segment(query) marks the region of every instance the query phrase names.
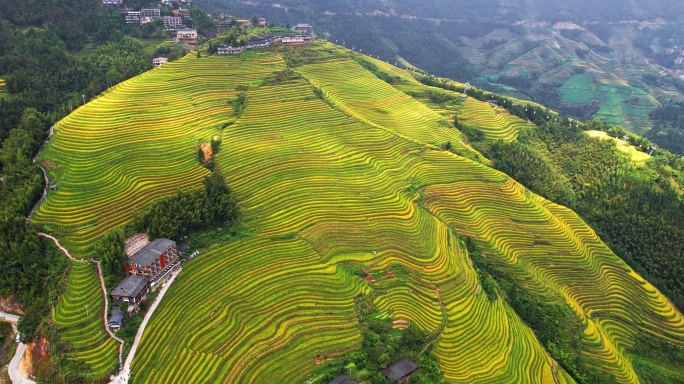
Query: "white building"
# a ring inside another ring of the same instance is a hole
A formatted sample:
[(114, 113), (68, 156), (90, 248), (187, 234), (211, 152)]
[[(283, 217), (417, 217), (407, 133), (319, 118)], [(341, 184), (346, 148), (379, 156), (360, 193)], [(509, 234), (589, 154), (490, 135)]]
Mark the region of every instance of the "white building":
[(156, 19), (161, 17), (159, 8), (145, 8), (140, 10), (140, 14), (141, 18), (147, 18)]
[(300, 44), (305, 42), (305, 41), (304, 37), (300, 36), (286, 36), (281, 39), (282, 43), (287, 44)]
[(244, 51), (244, 47), (234, 47), (224, 44), (219, 44), (217, 48), (217, 54), (221, 55), (234, 54), (238, 54)]
[(126, 11), (125, 13), (124, 11), (125, 20), (126, 24), (139, 23), (140, 23), (141, 17), (141, 12), (139, 11)]
[(167, 63), (168, 62), (168, 58), (162, 57), (158, 57), (153, 59), (153, 63), (154, 67), (159, 67)]
[(120, 5), (122, 4), (122, 0), (102, 0), (102, 3), (105, 5)]
[(176, 37), (175, 42), (181, 42), (191, 44), (196, 44), (198, 35), (196, 29), (184, 28), (176, 30)]

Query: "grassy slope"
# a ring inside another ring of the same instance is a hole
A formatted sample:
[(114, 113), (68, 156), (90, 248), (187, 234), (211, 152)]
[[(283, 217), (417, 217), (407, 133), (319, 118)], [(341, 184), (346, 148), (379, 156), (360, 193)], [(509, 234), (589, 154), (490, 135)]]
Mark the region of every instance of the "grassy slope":
[(610, 137), (606, 132), (600, 131), (590, 131), (586, 133), (592, 137), (596, 137), (605, 140), (613, 140), (616, 142), (618, 150), (629, 155), (630, 159), (634, 162), (638, 164), (644, 163), (646, 161), (651, 157), (647, 153), (637, 150), (637, 148), (631, 145), (625, 141), (617, 138)]
[[(214, 247), (186, 266), (151, 321), (133, 363), (134, 382), (246, 382), (299, 381), (315, 367), (315, 357), (333, 355), (358, 346), (360, 337), (352, 298), (374, 286), (380, 294), (375, 303), (396, 319), (406, 319), (437, 335), (436, 351), (446, 378), (453, 381), (486, 382), (566, 382), (566, 376), (537, 343), (533, 334), (501, 300), (490, 303), (483, 293), (465, 252), (456, 240), (455, 232), (478, 239), (491, 254), (509, 262), (512, 272), (525, 277), (530, 289), (551, 290), (563, 296), (584, 321), (594, 363), (615, 375), (621, 383), (636, 380), (629, 358), (623, 354), (636, 333), (646, 331), (675, 340), (684, 337), (684, 321), (663, 296), (621, 262), (574, 213), (535, 196), (498, 171), (435, 148), (447, 140), (465, 148), (458, 131), (447, 126), (440, 115), (375, 77), (350, 59), (344, 59), (300, 67), (307, 80), (322, 90), (329, 105), (316, 98), (306, 80), (249, 90), (248, 107), (239, 122), (225, 130), (218, 164), (240, 200), (249, 236)], [(235, 85), (253, 83), (285, 65), (276, 54), (263, 54), (246, 61), (235, 57), (187, 58), (132, 80), (62, 121), (44, 159), (58, 159), (63, 182), (40, 209), (40, 222), (56, 227), (68, 222), (76, 228), (92, 220), (92, 229), (64, 233), (71, 245), (85, 252), (100, 233), (127, 220), (136, 208), (155, 195), (134, 189), (141, 184), (162, 192), (178, 184), (179, 170), (198, 179), (204, 174), (194, 159), (196, 137), (215, 131), (211, 126), (229, 115), (224, 109)], [(96, 180), (101, 188), (82, 191), (83, 175), (103, 174), (121, 175), (114, 184)], [(370, 284), (351, 274), (350, 262), (386, 278)], [(115, 105), (144, 105), (142, 114), (112, 114)], [(159, 87), (181, 84), (172, 97), (159, 96)], [(90, 217), (75, 208), (90, 195)], [(190, 129), (183, 113), (193, 113), (195, 131)], [(171, 151), (166, 157), (133, 156), (139, 152), (161, 154)], [(167, 106), (153, 106), (152, 95), (165, 100)], [(175, 133), (178, 139), (160, 141), (156, 138)], [(87, 142), (99, 150), (84, 155)]]

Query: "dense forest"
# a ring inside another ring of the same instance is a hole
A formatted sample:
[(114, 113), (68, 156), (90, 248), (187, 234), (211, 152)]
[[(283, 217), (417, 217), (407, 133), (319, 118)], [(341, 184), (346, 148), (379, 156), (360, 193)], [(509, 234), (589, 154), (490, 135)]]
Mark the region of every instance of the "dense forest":
[(645, 136), (662, 147), (684, 156), (684, 102), (670, 102), (670, 103), (653, 111), (649, 115), (654, 124), (653, 128), (647, 132)]

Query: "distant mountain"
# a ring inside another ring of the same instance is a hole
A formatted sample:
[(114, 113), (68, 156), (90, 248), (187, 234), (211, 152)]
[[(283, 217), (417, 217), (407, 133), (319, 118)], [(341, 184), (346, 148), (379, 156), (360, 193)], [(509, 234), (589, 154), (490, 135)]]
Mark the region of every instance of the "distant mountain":
[[(610, 0), (601, 2), (576, 0), (550, 2), (537, 0), (480, 2), (476, 1), (411, 0), (367, 1), (317, 1), (295, 0), (271, 1), (197, 0), (207, 9), (243, 17), (258, 15), (273, 23), (284, 25), (307, 22), (336, 42), (394, 64), (413, 65), (435, 75), (469, 82), (484, 89), (542, 102), (573, 117), (582, 119), (601, 118), (613, 124), (620, 124), (637, 133), (644, 134), (654, 125), (648, 114), (671, 100), (684, 100), (684, 57), (684, 2), (671, 0), (633, 1)], [(654, 133), (649, 138), (661, 145), (677, 151), (666, 134)]]

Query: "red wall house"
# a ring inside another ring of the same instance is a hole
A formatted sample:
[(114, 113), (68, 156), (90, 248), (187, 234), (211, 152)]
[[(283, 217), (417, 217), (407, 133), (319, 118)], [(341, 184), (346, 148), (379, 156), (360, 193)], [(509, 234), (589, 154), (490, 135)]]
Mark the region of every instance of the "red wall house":
[(134, 275), (145, 276), (152, 280), (162, 273), (167, 266), (178, 260), (178, 255), (175, 242), (168, 239), (161, 238), (154, 240), (126, 261), (124, 268), (127, 275)]

